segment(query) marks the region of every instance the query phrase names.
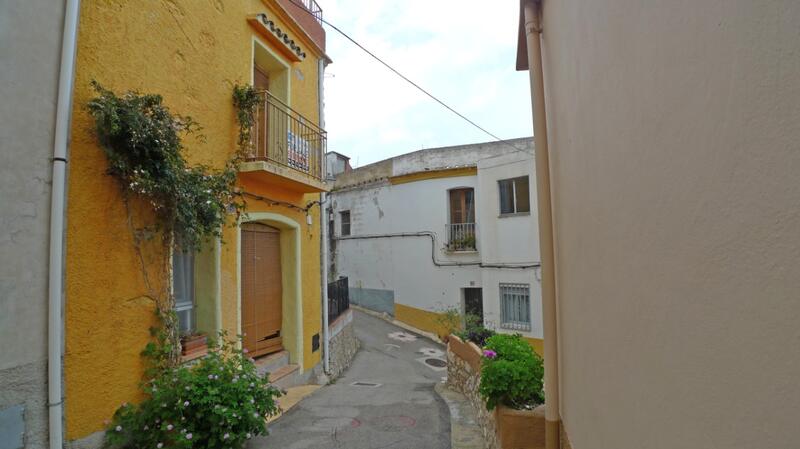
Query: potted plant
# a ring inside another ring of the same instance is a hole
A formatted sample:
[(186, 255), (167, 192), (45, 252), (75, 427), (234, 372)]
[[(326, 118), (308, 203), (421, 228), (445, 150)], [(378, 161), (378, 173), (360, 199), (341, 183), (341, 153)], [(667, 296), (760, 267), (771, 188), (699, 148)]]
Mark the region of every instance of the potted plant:
[(533, 449), (544, 448), (545, 422), (544, 416), (543, 369), (543, 361), (520, 335), (497, 334), (488, 338), (483, 351), (479, 392), (484, 399), (488, 410), (494, 410), (498, 436), (502, 449)]
[(181, 346), (181, 355), (185, 358), (207, 354), (208, 343), (207, 336), (203, 333), (191, 333), (182, 336), (180, 340)]

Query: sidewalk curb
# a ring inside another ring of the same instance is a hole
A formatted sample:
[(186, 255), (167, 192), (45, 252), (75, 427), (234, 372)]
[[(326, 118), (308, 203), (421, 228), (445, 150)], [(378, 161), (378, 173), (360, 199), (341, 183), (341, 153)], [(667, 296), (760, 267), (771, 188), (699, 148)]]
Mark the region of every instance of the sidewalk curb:
[(432, 333), (418, 329), (410, 325), (395, 319), (386, 313), (377, 312), (351, 303), (350, 307), (354, 309), (377, 318), (379, 318), (389, 323), (432, 340), (434, 342), (446, 346), (446, 343), (441, 340), (438, 336)]
[(486, 447), (481, 428), (478, 424), (475, 412), (467, 398), (462, 394), (450, 389), (443, 383), (437, 383), (434, 387), (435, 392), (447, 405), (450, 411), (451, 443), (451, 449), (485, 449)]

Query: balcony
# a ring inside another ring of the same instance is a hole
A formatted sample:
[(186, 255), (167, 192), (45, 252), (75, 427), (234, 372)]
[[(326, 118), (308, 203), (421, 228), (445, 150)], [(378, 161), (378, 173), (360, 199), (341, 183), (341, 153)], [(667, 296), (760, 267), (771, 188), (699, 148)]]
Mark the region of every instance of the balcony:
[[(327, 143), (327, 133), (267, 91), (262, 91), (263, 100), (258, 108), (255, 123), (251, 133), (252, 137), (251, 152), (245, 155), (245, 160), (240, 169), (243, 177), (249, 178), (257, 177), (269, 184), (280, 184), (292, 190), (303, 193), (321, 192), (327, 190), (323, 180), (323, 166)], [(272, 179), (277, 176), (282, 179)]]
[(326, 48), (326, 39), (325, 32), (322, 26), (322, 10), (316, 0), (277, 0), (278, 3), (298, 25), (302, 28), (317, 47), (324, 52)]
[(476, 242), (475, 223), (452, 223), (446, 225), (446, 247), (448, 251), (457, 252), (468, 252), (477, 250)]

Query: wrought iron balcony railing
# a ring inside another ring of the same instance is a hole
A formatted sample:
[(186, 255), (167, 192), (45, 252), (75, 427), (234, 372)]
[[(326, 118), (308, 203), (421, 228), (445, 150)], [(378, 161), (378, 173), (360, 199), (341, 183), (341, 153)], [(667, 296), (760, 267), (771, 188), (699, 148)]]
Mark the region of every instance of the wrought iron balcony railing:
[(301, 0), (302, 3), (309, 12), (314, 16), (317, 21), (321, 23), (322, 19), (322, 9), (315, 0)]
[(454, 223), (452, 224), (447, 224), (446, 227), (447, 249), (450, 251), (474, 251), (477, 249), (476, 242), (475, 223)]
[(247, 155), (247, 160), (265, 160), (288, 167), (318, 179), (322, 178), (322, 169), (327, 146), (327, 135), (326, 131), (314, 124), (267, 91), (261, 91), (263, 100), (259, 105), (253, 130), (251, 134), (253, 139), (251, 153)]

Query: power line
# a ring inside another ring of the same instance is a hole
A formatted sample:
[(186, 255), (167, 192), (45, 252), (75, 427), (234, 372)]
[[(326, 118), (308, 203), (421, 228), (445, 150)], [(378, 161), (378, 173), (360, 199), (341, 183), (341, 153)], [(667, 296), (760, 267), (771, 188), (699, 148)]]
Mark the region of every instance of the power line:
[(287, 0), (291, 3), (306, 13), (313, 16), (317, 20), (333, 29), (392, 72), (436, 102), (456, 115), (474, 127), (493, 138), (497, 141), (505, 144), (517, 151), (529, 154), (533, 153), (519, 148), (512, 144), (507, 139), (502, 139), (479, 125), (438, 98), (404, 75), (358, 42), (336, 26), (321, 17), (321, 14), (315, 14), (309, 10), (302, 4), (294, 0)]

